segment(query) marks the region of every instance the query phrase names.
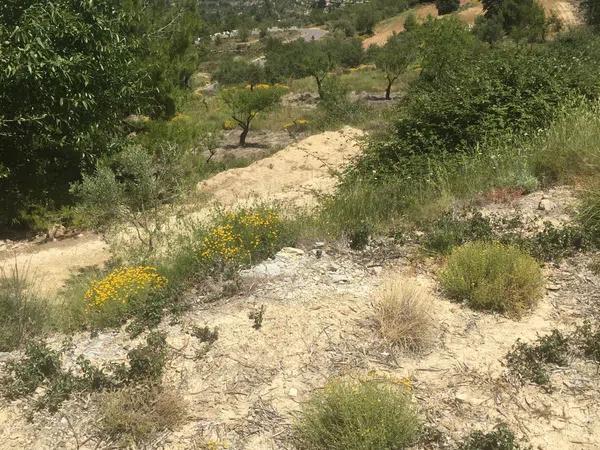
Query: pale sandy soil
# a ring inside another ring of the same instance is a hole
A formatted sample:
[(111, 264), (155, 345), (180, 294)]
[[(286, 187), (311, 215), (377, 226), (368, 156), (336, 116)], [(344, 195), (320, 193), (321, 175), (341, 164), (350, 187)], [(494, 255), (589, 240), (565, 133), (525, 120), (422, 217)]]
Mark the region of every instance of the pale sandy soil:
[[(233, 169), (216, 175), (198, 186), (198, 192), (207, 195), (210, 201), (203, 204), (204, 209), (192, 212), (194, 216), (204, 216), (217, 203), (224, 207), (231, 207), (252, 201), (268, 202), (283, 201), (290, 205), (307, 205), (314, 202), (315, 194), (333, 191), (336, 181), (335, 175), (360, 151), (356, 141), (363, 133), (348, 126), (338, 131), (327, 132), (309, 137), (285, 148), (270, 157), (240, 169)], [(16, 264), (21, 268), (28, 271), (40, 288), (48, 295), (55, 293), (76, 270), (84, 267), (102, 265), (110, 256), (106, 245), (99, 235), (88, 234), (80, 238), (71, 238), (60, 241), (41, 244), (24, 243), (16, 246), (13, 250), (0, 253), (0, 270), (10, 271)]]

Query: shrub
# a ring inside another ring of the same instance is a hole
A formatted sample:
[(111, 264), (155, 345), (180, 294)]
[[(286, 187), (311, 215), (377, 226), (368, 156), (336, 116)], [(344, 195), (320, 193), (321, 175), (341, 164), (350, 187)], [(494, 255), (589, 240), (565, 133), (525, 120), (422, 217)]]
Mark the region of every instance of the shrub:
[[(169, 144), (160, 146), (154, 153), (137, 145), (128, 145), (111, 157), (99, 161), (93, 174), (84, 175), (81, 182), (72, 186), (72, 191), (79, 200), (78, 211), (86, 225), (105, 232), (105, 238), (112, 240), (115, 250), (121, 250), (122, 244), (118, 238), (126, 239), (133, 234), (141, 247), (142, 259), (146, 258), (153, 253), (164, 236), (164, 232), (169, 222), (169, 215), (159, 209), (178, 200), (182, 194), (185, 186), (184, 169), (182, 163), (186, 152), (179, 146)], [(126, 255), (128, 259), (135, 259), (130, 255)], [(127, 227), (123, 232), (122, 227)]]
[(443, 15), (451, 13), (458, 10), (460, 6), (460, 0), (436, 0), (436, 7), (438, 11), (439, 15)]
[(546, 369), (546, 364), (554, 364), (560, 366), (566, 366), (568, 363), (567, 359), (569, 354), (569, 339), (557, 330), (553, 330), (550, 334), (537, 339), (537, 341), (532, 345), (517, 341), (506, 357), (508, 368), (522, 380), (527, 380), (540, 385), (545, 385), (549, 383), (549, 375)]
[(447, 266), (443, 271), (440, 278), (443, 288), (450, 297), (465, 302), (470, 308), (509, 314), (513, 316), (518, 316), (535, 304), (542, 292), (543, 280), (539, 265), (534, 259), (516, 247), (503, 245), (498, 243), (472, 242), (455, 249), (448, 258)]
[(600, 363), (600, 324), (596, 323), (594, 326), (591, 321), (586, 321), (584, 324), (577, 328), (573, 336), (577, 345), (585, 357)]
[(458, 446), (458, 450), (526, 450), (526, 448), (521, 446), (517, 441), (513, 432), (504, 424), (499, 424), (494, 431), (486, 433), (479, 431), (474, 431), (466, 438), (465, 442)]
[(403, 449), (414, 443), (419, 431), (419, 420), (408, 396), (402, 389), (393, 385), (371, 381), (361, 382), (335, 381), (328, 384), (322, 391), (318, 392), (304, 405), (294, 429), (294, 444), (297, 449), (330, 450)]
[(379, 330), (384, 339), (393, 345), (407, 350), (416, 352), (424, 350), (432, 343), (434, 326), (433, 318), (430, 314), (432, 299), (423, 288), (414, 281), (406, 279), (394, 279), (386, 282), (377, 294), (377, 298), (374, 306), (375, 310), (375, 319)]
[(27, 270), (23, 271), (15, 262), (15, 267), (4, 269), (0, 268), (0, 352), (8, 352), (20, 347), (27, 339), (40, 333), (44, 326), (44, 308), (40, 299), (35, 296), (32, 284), (28, 281)]
[(149, 302), (153, 297), (160, 296), (161, 292), (167, 285), (167, 279), (158, 273), (156, 267), (146, 266), (135, 266), (131, 267), (123, 267), (115, 269), (102, 278), (92, 282), (84, 295), (84, 300), (87, 305), (88, 312), (91, 316), (90, 322), (98, 326), (114, 326), (122, 323), (137, 312), (142, 310), (145, 303)]
[(96, 422), (103, 437), (108, 437), (121, 448), (128, 448), (132, 446), (142, 448), (146, 442), (158, 433), (167, 430), (171, 430), (185, 418), (185, 403), (178, 393), (159, 386), (148, 387), (132, 386), (117, 391), (101, 394), (97, 399), (99, 421)]
[(267, 209), (245, 210), (225, 214), (216, 224), (206, 232), (200, 233), (196, 252), (201, 265), (209, 271), (222, 271), (227, 268), (243, 266), (255, 263), (271, 256), (282, 247), (287, 238), (284, 228), (284, 223), (275, 210)]

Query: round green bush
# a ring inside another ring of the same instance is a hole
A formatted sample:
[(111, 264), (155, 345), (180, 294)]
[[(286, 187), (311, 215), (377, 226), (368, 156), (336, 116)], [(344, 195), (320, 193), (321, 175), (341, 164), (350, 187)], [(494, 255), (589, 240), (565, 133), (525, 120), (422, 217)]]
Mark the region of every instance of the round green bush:
[(516, 247), (493, 242), (471, 242), (455, 249), (448, 258), (447, 265), (441, 274), (441, 284), (448, 296), (459, 301), (464, 301), (470, 308), (503, 313), (514, 316), (518, 316), (535, 304), (542, 293), (543, 279), (540, 267), (536, 260)]
[(315, 394), (304, 406), (294, 429), (294, 447), (300, 450), (402, 450), (414, 443), (418, 436), (420, 426), (416, 412), (405, 388), (389, 383), (373, 381), (360, 382), (344, 381), (331, 382), (321, 391)]

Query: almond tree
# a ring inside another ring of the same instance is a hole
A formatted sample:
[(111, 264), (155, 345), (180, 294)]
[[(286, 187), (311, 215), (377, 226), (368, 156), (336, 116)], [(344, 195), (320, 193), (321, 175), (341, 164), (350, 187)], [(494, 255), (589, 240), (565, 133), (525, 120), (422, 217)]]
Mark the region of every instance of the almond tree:
[(264, 84), (258, 84), (253, 89), (247, 88), (232, 88), (222, 91), (221, 97), (230, 110), (232, 118), (242, 130), (239, 141), (239, 145), (243, 147), (246, 145), (246, 138), (249, 132), (251, 123), (258, 114), (266, 111), (278, 104), (285, 90), (283, 87)]

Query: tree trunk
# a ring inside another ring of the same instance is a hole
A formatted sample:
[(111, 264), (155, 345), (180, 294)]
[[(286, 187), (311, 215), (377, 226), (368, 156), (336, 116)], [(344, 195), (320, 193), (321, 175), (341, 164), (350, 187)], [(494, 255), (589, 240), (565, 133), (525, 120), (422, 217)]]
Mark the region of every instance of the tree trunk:
[(387, 100), (391, 100), (391, 89), (393, 84), (393, 80), (389, 80), (388, 78), (388, 84), (385, 93), (385, 99)]
[(316, 81), (318, 89), (319, 98), (322, 99), (323, 99), (322, 82), (322, 81), (319, 77), (315, 76)]
[(239, 144), (241, 147), (245, 147), (246, 143), (246, 138), (248, 134), (249, 130), (249, 128), (248, 126), (244, 128), (240, 136), (239, 143)]

